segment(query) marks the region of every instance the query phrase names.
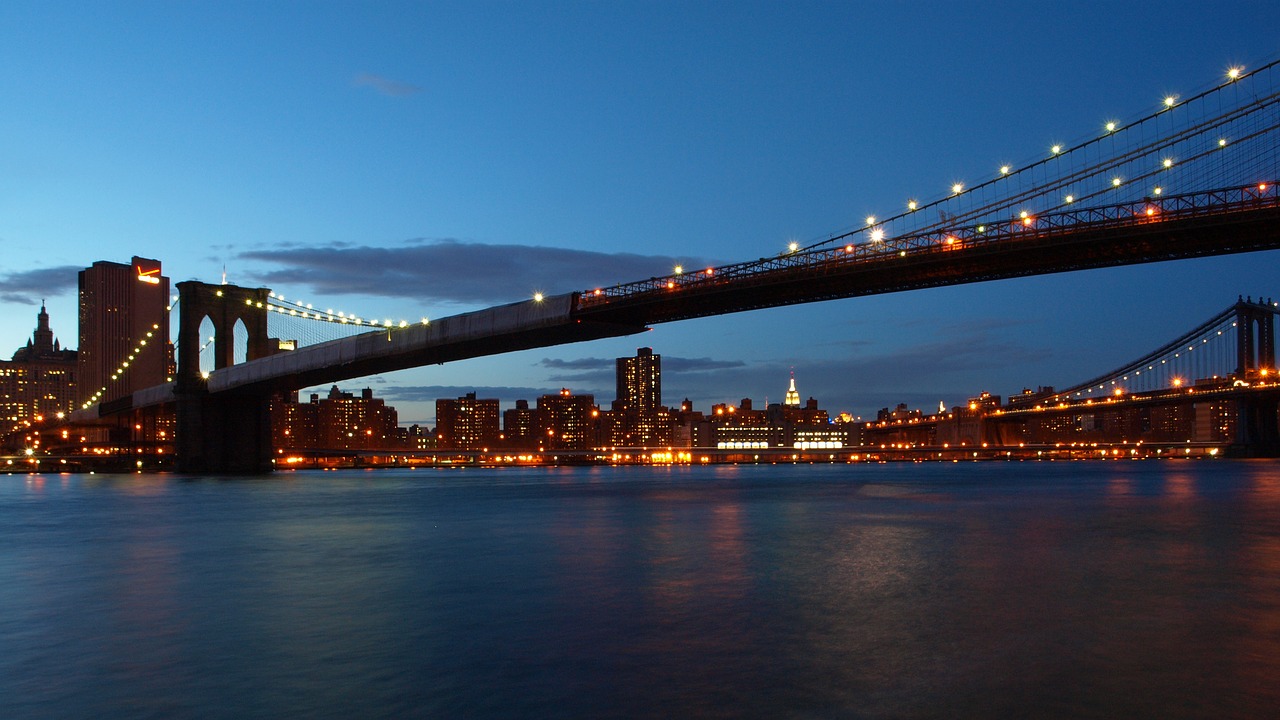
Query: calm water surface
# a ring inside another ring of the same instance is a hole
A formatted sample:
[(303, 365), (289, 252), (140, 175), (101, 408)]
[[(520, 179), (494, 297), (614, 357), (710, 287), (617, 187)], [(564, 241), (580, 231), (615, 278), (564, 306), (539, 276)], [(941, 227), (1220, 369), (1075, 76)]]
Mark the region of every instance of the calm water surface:
[(470, 718), (731, 717), (792, 718), (1063, 717), (1280, 718), (1280, 462), (1116, 462), (299, 472), (254, 479), (139, 475), (0, 476), (0, 718)]

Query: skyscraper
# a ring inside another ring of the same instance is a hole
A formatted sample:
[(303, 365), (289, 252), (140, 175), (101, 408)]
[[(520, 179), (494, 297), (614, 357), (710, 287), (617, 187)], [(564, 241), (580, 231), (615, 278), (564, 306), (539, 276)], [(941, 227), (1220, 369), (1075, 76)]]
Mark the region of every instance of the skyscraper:
[(160, 261), (135, 256), (129, 265), (100, 260), (79, 273), (79, 304), (78, 403), (86, 402), (102, 391), (99, 401), (106, 402), (129, 394), (140, 389), (164, 383), (168, 377), (173, 362), (167, 313), (169, 297), (169, 279), (162, 275)]
[(657, 410), (662, 404), (661, 389), (661, 356), (653, 354), (652, 348), (638, 348), (636, 357), (616, 358), (616, 409), (650, 412)]

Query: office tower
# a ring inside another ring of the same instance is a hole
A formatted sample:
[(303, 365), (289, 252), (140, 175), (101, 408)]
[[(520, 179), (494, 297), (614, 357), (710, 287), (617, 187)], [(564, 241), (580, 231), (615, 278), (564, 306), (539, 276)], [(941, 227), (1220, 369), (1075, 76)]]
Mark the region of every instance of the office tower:
[(79, 273), (79, 303), (78, 402), (108, 402), (144, 388), (162, 384), (169, 378), (173, 362), (167, 308), (169, 301), (169, 279), (162, 275), (160, 261), (135, 256), (129, 265), (100, 260)]

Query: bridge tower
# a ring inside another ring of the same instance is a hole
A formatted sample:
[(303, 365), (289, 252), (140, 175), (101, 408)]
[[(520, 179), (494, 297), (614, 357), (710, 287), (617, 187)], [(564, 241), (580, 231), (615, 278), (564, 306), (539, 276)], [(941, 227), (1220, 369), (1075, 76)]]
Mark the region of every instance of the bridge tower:
[(1276, 354), (1274, 328), (1275, 311), (1271, 305), (1260, 300), (1256, 303), (1251, 299), (1240, 299), (1235, 306), (1237, 331), (1237, 377), (1241, 379), (1252, 376), (1265, 367), (1274, 373), (1276, 362)]
[[(1255, 383), (1265, 373), (1276, 374), (1275, 319), (1275, 307), (1259, 298), (1256, 304), (1251, 298), (1238, 300), (1236, 305), (1237, 359), (1236, 380)], [(1277, 418), (1280, 407), (1276, 393), (1271, 392), (1260, 395), (1251, 395), (1237, 403), (1236, 445), (1242, 449), (1241, 454), (1259, 457), (1280, 457), (1280, 423)]]
[(272, 471), (270, 393), (254, 392), (210, 393), (207, 382), (200, 369), (201, 325), (207, 317), (214, 326), (215, 370), (231, 366), (235, 356), (234, 335), (237, 322), (243, 323), (248, 335), (245, 359), (252, 360), (270, 355), (266, 305), (270, 291), (266, 288), (252, 288), (187, 281), (176, 284), (179, 294), (179, 322), (176, 384), (177, 410), (176, 444), (178, 469), (182, 472), (255, 473)]

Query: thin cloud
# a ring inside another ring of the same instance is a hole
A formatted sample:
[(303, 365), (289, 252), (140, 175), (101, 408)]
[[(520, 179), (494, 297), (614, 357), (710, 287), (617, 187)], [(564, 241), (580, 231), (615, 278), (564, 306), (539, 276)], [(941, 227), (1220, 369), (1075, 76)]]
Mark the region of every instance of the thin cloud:
[(459, 303), (500, 303), (524, 299), (534, 292), (559, 293), (613, 284), (668, 273), (675, 263), (708, 264), (705, 259), (603, 252), (549, 247), (465, 242), (449, 239), (400, 247), (340, 246), (282, 248), (242, 253), (241, 259), (271, 263), (279, 268), (252, 275), (266, 285), (306, 285), (319, 296), (356, 294), (361, 295)]
[(521, 399), (534, 400), (539, 396), (558, 392), (559, 388), (544, 388), (509, 386), (449, 386), (427, 385), (425, 386), (389, 386), (379, 389), (379, 396), (390, 402), (396, 401), (405, 402), (433, 402), (437, 399), (451, 399), (461, 397), (474, 392), (478, 398), (493, 398), (505, 402)]
[(404, 97), (422, 92), (422, 88), (414, 85), (394, 80), (370, 73), (363, 73), (355, 77), (354, 84), (358, 86), (370, 87), (381, 94), (392, 97)]
[(78, 285), (78, 272), (84, 268), (77, 266), (62, 266), (10, 273), (0, 277), (0, 301), (30, 305), (38, 304), (41, 298), (58, 296), (76, 289)]
[(615, 367), (615, 358), (582, 358), (569, 360), (554, 358), (544, 358), (538, 364), (544, 367), (556, 369), (585, 370), (596, 370)]
[(717, 360), (705, 357), (697, 358), (685, 358), (663, 355), (662, 360), (662, 366), (665, 373), (677, 372), (682, 373), (697, 373), (714, 372), (745, 367), (746, 363), (740, 360)]

